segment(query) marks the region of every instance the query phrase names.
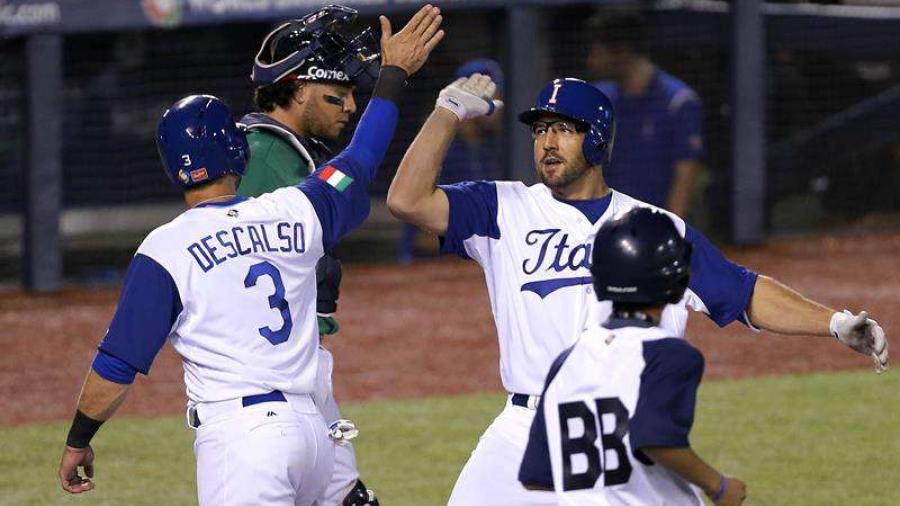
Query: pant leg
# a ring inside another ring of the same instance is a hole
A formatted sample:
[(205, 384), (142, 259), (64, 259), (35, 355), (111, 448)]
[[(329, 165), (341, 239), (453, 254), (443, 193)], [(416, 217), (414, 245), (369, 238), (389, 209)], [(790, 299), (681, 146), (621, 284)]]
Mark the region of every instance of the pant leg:
[(234, 411), (203, 423), (198, 429), (194, 447), (197, 460), (198, 495), (201, 506), (248, 506), (264, 504), (275, 506), (310, 506), (326, 486), (333, 463), (333, 447), (327, 436), (327, 429), (321, 416), (309, 401), (309, 409), (297, 411), (287, 402), (267, 402)]
[[(339, 506), (357, 481), (359, 477), (354, 447), (350, 445), (335, 445), (334, 452), (334, 466), (331, 478), (323, 494), (319, 499), (319, 505), (324, 506)], [(315, 396), (316, 402), (327, 424), (341, 418), (339, 408), (333, 395), (332, 380), (333, 358), (328, 350), (319, 346), (319, 369), (317, 373), (317, 388)]]
[(482, 436), (463, 469), (454, 487), (447, 506), (500, 506), (504, 505), (531, 506), (557, 505), (554, 492), (540, 491), (530, 491), (524, 488), (518, 480), (518, 471), (527, 445), (530, 427), (536, 411), (509, 404), (491, 424)]

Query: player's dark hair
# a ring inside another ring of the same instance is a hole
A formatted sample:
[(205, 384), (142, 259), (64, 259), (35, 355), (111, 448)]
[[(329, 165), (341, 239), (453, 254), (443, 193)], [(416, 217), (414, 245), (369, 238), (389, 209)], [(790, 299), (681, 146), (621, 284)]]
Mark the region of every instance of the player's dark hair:
[(592, 40), (596, 43), (619, 49), (629, 49), (638, 54), (646, 56), (649, 52), (649, 29), (646, 19), (639, 10), (616, 10), (599, 13), (588, 20), (587, 25)]
[(256, 88), (253, 95), (254, 102), (260, 111), (265, 112), (272, 112), (278, 107), (286, 108), (290, 106), (294, 96), (303, 82), (291, 79), (286, 79), (273, 84)]

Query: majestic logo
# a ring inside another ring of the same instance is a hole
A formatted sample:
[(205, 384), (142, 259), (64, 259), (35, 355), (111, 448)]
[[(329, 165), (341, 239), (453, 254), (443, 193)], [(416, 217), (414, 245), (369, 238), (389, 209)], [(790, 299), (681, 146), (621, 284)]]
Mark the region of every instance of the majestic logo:
[(153, 25), (168, 28), (176, 26), (180, 23), (182, 15), (182, 0), (142, 0), (141, 5), (145, 14)]
[(313, 79), (333, 80), (340, 81), (349, 81), (349, 78), (345, 72), (338, 70), (321, 69), (321, 68), (312, 65), (307, 71), (306, 78)]
[[(592, 243), (571, 245), (569, 241), (569, 234), (562, 233), (561, 229), (532, 230), (525, 235), (525, 243), (536, 253), (522, 262), (522, 269), (524, 274), (531, 275), (547, 271), (557, 273), (569, 272), (573, 274), (590, 268)], [(571, 277), (558, 277), (550, 279), (525, 283), (521, 287), (521, 291), (530, 291), (543, 298), (555, 291), (565, 287), (591, 284), (593, 279), (589, 276), (573, 276)]]

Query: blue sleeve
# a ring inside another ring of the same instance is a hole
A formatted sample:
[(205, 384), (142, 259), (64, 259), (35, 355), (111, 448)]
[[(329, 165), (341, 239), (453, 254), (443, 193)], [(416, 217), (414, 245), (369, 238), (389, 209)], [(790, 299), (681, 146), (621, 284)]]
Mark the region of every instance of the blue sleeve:
[(101, 351), (126, 363), (142, 374), (148, 374), (153, 360), (164, 344), (176, 319), (183, 309), (179, 293), (171, 276), (161, 265), (146, 255), (137, 254), (132, 260), (127, 273), (117, 309), (109, 328), (99, 346)]
[(710, 317), (718, 326), (723, 327), (736, 320), (744, 321), (744, 313), (750, 301), (757, 278), (756, 273), (727, 259), (708, 239), (688, 225), (685, 237), (692, 245), (690, 289), (701, 299), (706, 307)]
[(629, 422), (630, 443), (633, 453), (644, 447), (670, 447), (681, 448), (690, 446), (688, 436), (693, 423), (697, 390), (704, 371), (704, 360), (702, 354), (683, 339), (669, 338), (653, 341), (643, 343), (643, 354), (646, 366), (641, 375), (638, 399), (634, 414)]
[(345, 235), (363, 222), (368, 215), (370, 206), (368, 188), (384, 157), (394, 133), (398, 116), (397, 106), (391, 101), (376, 97), (371, 99), (348, 146), (334, 158), (316, 170), (313, 174), (297, 186), (311, 201), (323, 228), (323, 241), (326, 249), (330, 249)]
[(701, 160), (704, 154), (702, 129), (703, 123), (701, 102), (693, 92), (691, 98), (687, 100), (674, 112), (673, 119), (672, 162)]
[(469, 258), (464, 245), (464, 241), (475, 235), (496, 239), (500, 239), (500, 231), (497, 223), (498, 201), (496, 184), (491, 181), (478, 181), (439, 186), (447, 196), (449, 204), (449, 219), (447, 232), (441, 239), (441, 253), (453, 253), (465, 258)]
[(549, 445), (544, 410), (544, 402), (546, 391), (552, 381), (571, 352), (574, 347), (570, 347), (559, 355), (552, 364), (545, 383), (541, 398), (536, 409), (537, 413), (531, 425), (528, 443), (520, 467), (518, 480), (524, 485), (547, 489), (553, 489), (552, 465), (549, 452)]
[(100, 376), (109, 381), (120, 384), (132, 384), (138, 371), (128, 363), (109, 354), (99, 349), (92, 365), (93, 370)]

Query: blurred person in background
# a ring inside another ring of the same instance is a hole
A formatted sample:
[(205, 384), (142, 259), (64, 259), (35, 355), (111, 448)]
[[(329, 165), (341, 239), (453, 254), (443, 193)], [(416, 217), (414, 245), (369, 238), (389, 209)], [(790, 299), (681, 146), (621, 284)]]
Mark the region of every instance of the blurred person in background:
[(700, 98), (688, 85), (657, 67), (648, 56), (649, 37), (647, 23), (640, 13), (633, 11), (615, 11), (599, 14), (587, 22), (592, 42), (587, 62), (589, 71), (596, 77), (604, 79), (594, 84), (612, 100), (617, 118), (617, 133), (614, 155), (604, 171), (605, 179), (612, 188), (643, 201), (685, 216), (689, 214), (694, 182), (700, 169), (703, 155), (702, 110)]
[[(240, 122), (246, 126), (251, 157), (237, 191), (241, 196), (254, 197), (300, 183), (332, 156), (329, 144), (336, 142), (357, 109), (354, 92), (358, 88), (370, 88), (378, 74), (377, 42), (368, 30), (358, 33), (351, 31), (349, 25), (357, 15), (355, 10), (339, 6), (328, 6), (303, 18), (283, 23), (266, 36), (256, 57), (251, 77), (254, 84), (254, 101), (259, 111), (245, 115)], [(353, 447), (348, 441), (336, 448), (334, 475), (320, 504), (350, 506), (379, 504), (374, 494), (360, 479)], [(317, 264), (317, 311), (320, 337), (338, 333), (339, 326), (333, 315), (336, 311), (342, 272), (340, 262), (328, 251)], [(332, 389), (333, 356), (320, 344), (318, 351), (320, 356), (316, 402), (328, 423), (342, 420)]]
[[(499, 113), (466, 120), (460, 124), (458, 135), (450, 145), (440, 178), (440, 184), (455, 184), (463, 181), (493, 179), (499, 177), (500, 140), (503, 116)], [(495, 99), (502, 100), (504, 76), (499, 63), (489, 58), (477, 58), (468, 61), (456, 69), (455, 75), (457, 79), (471, 76), (476, 73), (488, 76), (496, 85)], [(398, 260), (402, 264), (407, 264), (412, 261), (417, 250), (416, 246), (419, 230), (416, 225), (405, 223), (403, 229)]]

